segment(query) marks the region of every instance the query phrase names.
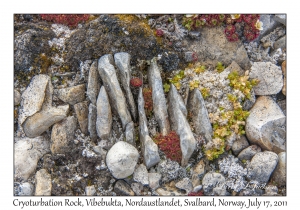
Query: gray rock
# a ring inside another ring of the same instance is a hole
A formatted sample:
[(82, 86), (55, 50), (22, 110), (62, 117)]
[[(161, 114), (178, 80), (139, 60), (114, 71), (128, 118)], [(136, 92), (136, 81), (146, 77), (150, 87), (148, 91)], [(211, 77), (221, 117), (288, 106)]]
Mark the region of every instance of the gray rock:
[(148, 172), (146, 166), (144, 164), (140, 164), (135, 170), (133, 176), (134, 181), (141, 183), (143, 185), (149, 185)]
[(280, 107), (285, 116), (286, 116), (286, 99), (278, 101), (277, 102), (278, 106)]
[(197, 174), (193, 174), (191, 179), (193, 187), (196, 186), (200, 185), (201, 183), (200, 184), (200, 179), (198, 175)]
[(286, 34), (286, 28), (284, 26), (280, 26), (278, 27), (272, 31), (272, 32), (265, 36), (260, 40), (261, 44), (264, 48), (268, 48), (269, 47), (273, 48), (275, 46), (273, 46), (276, 40), (278, 40), (278, 39)]
[(91, 140), (95, 142), (97, 138), (96, 122), (97, 118), (97, 107), (91, 103), (89, 106), (88, 123), (88, 130)]
[(52, 183), (51, 180), (51, 175), (45, 169), (41, 169), (36, 173), (35, 180), (36, 185), (35, 192), (35, 196), (50, 196), (51, 194)]
[(177, 182), (175, 186), (179, 189), (184, 190), (185, 190), (186, 194), (190, 193), (193, 189), (193, 187), (192, 183), (190, 179), (186, 177), (187, 178), (182, 179), (181, 181)]
[(279, 26), (279, 23), (278, 22), (274, 20), (274, 15), (261, 14), (260, 16), (260, 20), (263, 24), (263, 29), (264, 30), (260, 31), (260, 34), (258, 40), (266, 35), (272, 31), (277, 27)]
[(56, 91), (57, 97), (63, 101), (72, 105), (76, 104), (77, 103), (81, 102), (85, 100), (85, 84), (81, 84), (81, 85), (74, 86), (66, 88), (58, 89)]
[(160, 182), (162, 175), (158, 173), (148, 173), (149, 185), (149, 186), (152, 190), (156, 190), (160, 185)]
[(188, 109), (192, 116), (192, 121), (195, 129), (194, 132), (198, 135), (202, 135), (206, 140), (207, 141), (211, 141), (213, 132), (211, 124), (209, 119), (208, 112), (206, 108), (204, 100), (199, 90), (200, 89), (195, 88), (189, 95), (188, 105)]
[(112, 55), (108, 54), (103, 56), (98, 60), (98, 71), (106, 90), (110, 100), (110, 103), (112, 106), (113, 111), (118, 114), (121, 120), (122, 124), (123, 130), (125, 130), (127, 124), (132, 121), (130, 114), (127, 108), (126, 100), (124, 95), (119, 84), (114, 66), (113, 67), (114, 63)]
[(202, 185), (199, 185), (194, 187), (192, 192), (196, 192), (197, 193), (198, 192), (203, 188)]
[(89, 111), (88, 109), (88, 105), (87, 101), (83, 101), (85, 102), (81, 102), (74, 105), (74, 108), (79, 125), (81, 132), (85, 134), (86, 136), (88, 133), (88, 115)]
[(274, 20), (282, 24), (286, 25), (286, 15), (284, 14), (277, 14), (274, 16)]
[(131, 186), (131, 188), (136, 195), (138, 196), (142, 195), (143, 187), (144, 186), (140, 183), (132, 183)]
[(135, 123), (131, 122), (127, 124), (126, 127), (125, 132), (125, 136), (126, 142), (127, 142), (133, 145), (134, 146), (136, 145), (135, 136), (136, 138), (135, 134), (135, 131), (134, 124)]
[(268, 96), (260, 96), (257, 100), (254, 106), (250, 111), (250, 114), (246, 120), (245, 131), (246, 131), (246, 135), (250, 143), (259, 145), (262, 149), (272, 151), (277, 153), (282, 152), (286, 150), (285, 146), (286, 142), (285, 131), (282, 127), (285, 127), (286, 123), (286, 117), (282, 112), (280, 108), (272, 98)]
[(252, 66), (249, 74), (249, 78), (252, 79), (258, 79), (259, 81), (258, 85), (254, 86), (253, 89), (255, 93), (255, 95), (267, 95), (276, 94), (280, 92), (283, 86), (283, 79), (282, 72), (281, 68), (276, 65), (271, 63), (272, 62), (255, 62)]
[(233, 154), (237, 156), (241, 151), (249, 146), (249, 144), (246, 137), (244, 135), (242, 136), (234, 142), (231, 148), (231, 149), (233, 153)]
[(204, 175), (202, 182), (203, 190), (205, 195), (219, 196), (223, 196), (226, 195), (225, 178), (222, 174), (218, 173), (210, 172)]
[(271, 181), (275, 183), (278, 186), (285, 186), (286, 184), (286, 152), (282, 152), (278, 154), (278, 156), (279, 160), (277, 165), (271, 177)]
[(114, 56), (115, 63), (117, 67), (120, 77), (121, 83), (125, 91), (126, 98), (129, 105), (129, 109), (133, 119), (136, 123), (137, 119), (137, 110), (132, 93), (130, 87), (131, 71), (130, 62), (130, 58), (131, 58), (130, 54), (123, 52), (119, 52), (121, 53), (116, 53)]
[(189, 30), (188, 35), (190, 38), (199, 40), (201, 36), (201, 33), (198, 31), (190, 31)]
[(162, 176), (162, 181), (163, 183), (167, 183), (173, 180), (180, 179), (181, 179), (187, 176), (186, 171), (186, 169), (182, 167), (178, 164), (178, 162), (170, 160), (171, 159), (167, 159), (159, 162), (159, 163), (157, 166), (157, 173), (160, 173)]
[(164, 92), (159, 68), (158, 68), (156, 59), (155, 58), (151, 60), (151, 62), (150, 66), (148, 70), (148, 79), (150, 87), (152, 90), (153, 110), (155, 118), (158, 123), (160, 132), (164, 135), (168, 134), (170, 130), (170, 124), (169, 122), (167, 109), (165, 95), (164, 97)]
[(62, 121), (55, 124), (52, 129), (51, 138), (51, 150), (52, 154), (63, 154), (69, 151), (70, 147), (69, 144), (74, 140), (76, 127), (77, 127), (76, 118), (72, 116), (68, 117)]
[(121, 196), (134, 196), (134, 193), (130, 187), (126, 182), (122, 180), (119, 180), (115, 183), (114, 188), (114, 192)]
[(115, 144), (112, 147), (108, 152), (106, 158), (106, 163), (108, 167), (108, 168), (112, 174), (116, 179), (122, 179), (127, 177), (133, 174), (136, 165), (139, 157), (139, 153), (138, 153), (137, 149), (130, 144), (126, 142), (122, 141), (120, 141)]
[(188, 63), (194, 61), (193, 55), (194, 53), (190, 51), (186, 52), (184, 54), (185, 61)]
[(286, 49), (286, 35), (277, 40), (274, 44), (274, 49), (282, 48), (280, 49), (284, 50)]
[(257, 181), (261, 184), (266, 184), (269, 180), (269, 179), (277, 164), (279, 159), (277, 154), (273, 152), (267, 151), (263, 151), (265, 152), (260, 152), (255, 155), (252, 159), (248, 168), (248, 173), (247, 175), (248, 179)]
[(277, 186), (269, 185), (268, 184), (265, 188), (265, 194), (263, 195), (268, 196), (273, 196), (278, 195), (278, 190)]
[(180, 138), (180, 145), (182, 153), (182, 159), (181, 164), (182, 166), (186, 166), (188, 162), (189, 159), (194, 151), (196, 147), (196, 142), (186, 118), (179, 108), (178, 95), (177, 91), (174, 85), (172, 83), (171, 86), (168, 96), (168, 101), (169, 103), (168, 110), (170, 118), (172, 130), (176, 131)]
[(110, 137), (112, 126), (112, 118), (111, 107), (110, 105), (108, 96), (106, 92), (106, 89), (102, 86), (99, 93), (97, 100), (97, 113), (96, 128), (98, 136), (101, 139), (107, 139)]
[(247, 97), (245, 100), (242, 106), (243, 108), (243, 110), (247, 110), (247, 111), (251, 109), (255, 103), (256, 99), (254, 89), (251, 89), (250, 94), (251, 94), (249, 100)]
[(15, 138), (16, 142), (14, 146), (14, 173), (16, 178), (25, 181), (35, 172), (39, 159), (45, 154), (50, 152), (50, 145), (49, 140), (41, 136), (34, 138), (30, 138), (16, 139)]
[(182, 192), (181, 192), (175, 188), (163, 187), (162, 188), (158, 188), (155, 192), (160, 196), (186, 196), (186, 194)]
[(21, 94), (18, 92), (20, 91), (14, 90), (14, 106), (19, 105), (21, 101)]
[(230, 65), (227, 67), (226, 68), (224, 71), (231, 71), (229, 72), (237, 71), (239, 75), (244, 75), (245, 71), (234, 61), (232, 61)]
[(99, 146), (106, 150), (108, 150), (114, 145), (108, 140), (101, 140), (98, 144)]
[(194, 166), (192, 174), (195, 175), (197, 175), (198, 179), (202, 177), (203, 177), (203, 174), (204, 176), (206, 170), (205, 169), (205, 164), (203, 160), (203, 159), (201, 160)]
[(96, 105), (97, 97), (100, 89), (99, 76), (97, 65), (97, 61), (94, 61), (91, 66), (89, 72), (87, 86), (87, 95), (93, 105)]
[(144, 100), (142, 90), (142, 88), (139, 89), (138, 104), (139, 124), (139, 137), (141, 144), (141, 148), (143, 156), (144, 163), (148, 169), (153, 166), (157, 164), (160, 160), (160, 157), (158, 151), (158, 147), (153, 141), (150, 137), (149, 134), (147, 126), (147, 119), (145, 114), (144, 105)]
[(93, 149), (94, 152), (102, 157), (103, 161), (104, 160), (106, 159), (107, 151), (100, 146), (94, 146)]
[(41, 74), (33, 77), (29, 85), (23, 93), (21, 97), (21, 106), (19, 112), (19, 117), (18, 121), (21, 126), (27, 118), (33, 115), (41, 110), (43, 105), (46, 93), (46, 89), (47, 87), (52, 90), (52, 85), (50, 81), (50, 77), (47, 75)]
[(16, 195), (21, 196), (32, 196), (34, 193), (34, 187), (31, 183), (27, 182), (23, 183), (18, 186), (18, 194)]
[(85, 188), (85, 192), (86, 196), (94, 196), (96, 194), (96, 190), (94, 185), (90, 186), (86, 186)]
[(243, 150), (239, 153), (238, 158), (241, 160), (251, 160), (253, 156), (259, 152), (261, 152), (261, 148), (259, 146), (255, 145), (252, 145), (248, 147)]

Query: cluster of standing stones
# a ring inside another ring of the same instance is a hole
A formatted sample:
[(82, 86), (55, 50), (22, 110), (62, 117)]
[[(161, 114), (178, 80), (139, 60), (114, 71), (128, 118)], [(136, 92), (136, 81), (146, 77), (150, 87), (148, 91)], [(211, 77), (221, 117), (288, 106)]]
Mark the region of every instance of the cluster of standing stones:
[[(64, 154), (68, 149), (69, 142), (74, 140), (77, 122), (82, 133), (89, 135), (91, 140), (99, 145), (109, 142), (112, 146), (108, 150), (103, 157), (109, 170), (114, 177), (119, 180), (116, 185), (124, 185), (121, 180), (133, 174), (134, 180), (153, 189), (157, 189), (162, 175), (158, 173), (148, 173), (149, 169), (161, 161), (157, 146), (151, 138), (147, 126), (147, 120), (144, 108), (144, 100), (141, 87), (139, 88), (137, 105), (134, 99), (130, 86), (131, 73), (130, 60), (130, 54), (121, 51), (113, 56), (109, 54), (101, 56), (98, 61), (94, 61), (90, 67), (87, 85), (83, 84), (71, 87), (59, 89), (53, 89), (50, 77), (42, 74), (34, 76), (29, 85), (22, 95), (18, 121), (20, 128), (27, 137), (15, 138), (15, 177), (24, 182), (35, 172), (38, 160), (47, 153), (58, 154)], [(254, 89), (256, 95), (262, 95), (256, 101), (251, 110), (246, 122), (246, 135), (250, 143), (243, 137), (234, 142), (232, 149), (233, 153), (241, 159), (251, 160), (247, 175), (249, 179), (264, 183), (268, 181), (270, 177), (278, 183), (285, 184), (285, 131), (284, 127), (286, 118), (277, 104), (269, 95), (278, 93), (282, 88), (282, 73), (271, 64), (267, 64), (270, 71), (271, 77), (265, 72), (264, 82)], [(153, 110), (160, 131), (164, 136), (173, 130), (179, 135), (182, 154), (181, 166), (185, 167), (196, 148), (196, 141), (187, 119), (188, 110), (192, 113), (192, 120), (195, 127), (194, 132), (198, 135), (202, 135), (207, 142), (211, 141), (213, 132), (203, 98), (198, 88), (190, 92), (186, 103), (172, 84), (166, 100), (159, 68), (154, 57), (151, 61), (148, 71), (148, 79), (149, 85), (152, 90)], [(199, 175), (204, 175), (202, 183), (205, 194), (210, 195), (213, 189), (206, 190), (208, 186), (214, 186), (214, 183), (223, 183), (225, 179), (221, 173), (205, 173), (202, 160), (192, 169), (197, 172), (191, 182), (187, 177), (177, 183), (175, 187), (185, 189), (187, 193), (199, 188)], [(42, 169), (36, 172), (36, 178), (35, 195), (51, 195), (51, 176), (46, 170)], [(110, 142), (112, 132), (113, 114), (117, 115), (121, 122), (125, 140), (116, 142)], [(263, 62), (253, 64), (250, 73), (250, 78), (260, 77), (262, 65), (267, 65)], [(140, 156), (136, 146), (136, 136), (134, 126), (138, 121), (139, 125), (138, 135), (141, 147), (143, 164), (137, 165)], [(66, 104), (56, 107), (52, 106), (52, 98), (54, 94)], [(42, 136), (52, 125), (51, 141)], [(69, 116), (70, 105), (74, 108), (75, 116)], [(279, 85), (271, 79), (279, 81)]]

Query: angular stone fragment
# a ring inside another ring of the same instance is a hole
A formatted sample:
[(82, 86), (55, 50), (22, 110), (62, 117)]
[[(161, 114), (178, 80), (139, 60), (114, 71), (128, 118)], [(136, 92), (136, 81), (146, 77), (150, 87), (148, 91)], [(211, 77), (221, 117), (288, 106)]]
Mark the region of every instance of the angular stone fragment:
[(254, 90), (252, 88), (250, 92), (250, 96), (249, 100), (247, 97), (245, 100), (242, 106), (243, 108), (243, 110), (247, 110), (247, 111), (251, 109), (255, 103), (256, 99)]
[(97, 107), (91, 103), (89, 106), (88, 123), (88, 130), (91, 140), (95, 142), (97, 138), (96, 122), (97, 118)]
[(121, 53), (116, 53), (114, 56), (115, 63), (117, 67), (120, 77), (121, 83), (125, 91), (126, 98), (129, 105), (129, 109), (133, 119), (136, 123), (137, 119), (137, 110), (132, 93), (130, 87), (131, 72), (130, 61), (131, 55), (125, 52), (119, 52)]
[(49, 152), (50, 152), (50, 144), (49, 140), (41, 136), (34, 138), (29, 138), (17, 139), (17, 140), (14, 146), (14, 173), (16, 178), (25, 181), (33, 174), (36, 169), (39, 159), (45, 154)]
[(195, 130), (194, 132), (198, 135), (203, 135), (201, 136), (205, 137), (206, 141), (211, 141), (213, 132), (211, 124), (209, 119), (208, 112), (206, 108), (204, 100), (199, 90), (200, 89), (195, 89), (190, 93), (188, 103), (188, 110), (192, 116), (192, 120)]
[(21, 101), (21, 96), (19, 92), (20, 91), (14, 90), (14, 106), (19, 105)]
[(131, 188), (130, 187), (126, 182), (122, 180), (118, 180), (115, 185), (114, 188), (114, 192), (121, 196), (133, 196), (135, 195)]
[(90, 186), (86, 186), (85, 189), (86, 196), (94, 196), (96, 194), (96, 190), (94, 185)]
[(160, 157), (158, 151), (158, 147), (153, 141), (150, 137), (149, 134), (147, 126), (147, 119), (145, 114), (144, 105), (144, 100), (143, 96), (142, 89), (141, 87), (139, 91), (138, 101), (138, 105), (139, 123), (139, 137), (141, 144), (141, 148), (143, 156), (144, 163), (148, 169), (153, 166), (157, 164), (160, 160)]
[(168, 117), (167, 107), (166, 104), (166, 100), (164, 96), (164, 93), (160, 71), (157, 65), (157, 60), (153, 59), (152, 58), (150, 66), (148, 70), (148, 79), (150, 87), (152, 90), (153, 110), (155, 118), (158, 123), (160, 132), (164, 135), (168, 134), (170, 130), (170, 125)]
[(52, 129), (51, 138), (51, 150), (52, 154), (64, 154), (64, 153), (69, 151), (69, 143), (73, 141), (75, 136), (75, 132), (77, 125), (75, 117), (71, 116), (69, 116), (64, 120), (60, 122), (55, 124)]
[(286, 35), (277, 40), (274, 44), (274, 48), (275, 50), (279, 48), (281, 48), (283, 50), (287, 49), (286, 48)]
[(97, 97), (100, 89), (99, 76), (98, 70), (97, 67), (97, 61), (94, 61), (91, 66), (89, 72), (87, 86), (87, 95), (93, 105), (96, 105)]
[(202, 181), (203, 189), (205, 195), (223, 196), (226, 195), (226, 191), (225, 178), (222, 174), (209, 172), (210, 173), (205, 174)]
[(141, 183), (143, 185), (149, 185), (148, 172), (146, 166), (144, 164), (140, 164), (135, 170), (133, 176), (134, 181)]
[(162, 175), (158, 173), (148, 173), (149, 185), (150, 188), (154, 190), (155, 190), (160, 186), (160, 182)]
[(139, 196), (142, 195), (143, 189), (144, 188), (142, 184), (140, 183), (132, 183), (131, 186), (131, 188), (135, 194)]
[(252, 145), (248, 147), (243, 150), (239, 153), (238, 158), (241, 160), (251, 160), (253, 156), (259, 152), (261, 152), (261, 148), (256, 145)]
[(125, 134), (126, 142), (127, 142), (133, 145), (134, 146), (136, 145), (135, 138), (135, 133), (134, 124), (135, 123), (131, 122), (126, 125)]
[(26, 182), (24, 183), (23, 183), (18, 186), (18, 190), (17, 195), (20, 196), (32, 196), (34, 192), (34, 187), (31, 183), (27, 182)]
[(274, 20), (274, 15), (261, 14), (260, 16), (260, 20), (263, 24), (263, 30), (260, 31), (260, 34), (258, 40), (260, 39), (272, 31), (277, 27), (280, 25), (277, 21)]
[(177, 90), (173, 84), (171, 84), (171, 87), (168, 96), (168, 105), (169, 103), (168, 109), (171, 125), (172, 130), (176, 131), (180, 138), (180, 145), (182, 153), (182, 159), (181, 164), (182, 166), (186, 166), (188, 162), (189, 159), (194, 151), (196, 147), (196, 142), (186, 118), (182, 112), (179, 107), (178, 96)]
[(74, 105), (74, 109), (76, 114), (77, 120), (78, 120), (81, 132), (85, 134), (86, 136), (88, 133), (88, 115), (89, 111), (88, 108), (88, 104), (86, 100), (85, 102), (81, 102)]
[(249, 144), (245, 136), (244, 135), (242, 136), (234, 142), (231, 148), (232, 151), (234, 155), (238, 155), (241, 151), (249, 146)]
[(107, 94), (105, 89), (103, 85), (100, 90), (99, 95), (97, 99), (97, 113), (96, 128), (98, 136), (101, 139), (108, 139), (110, 135), (112, 126), (112, 117), (111, 108)]
[(81, 102), (85, 100), (85, 84), (81, 84), (81, 85), (74, 86), (72, 87), (64, 88), (56, 90), (57, 92), (57, 97), (63, 101), (72, 105), (73, 105), (77, 103)]
[(286, 124), (286, 118), (280, 108), (272, 98), (268, 96), (260, 96), (253, 107), (250, 111), (250, 114), (246, 121), (245, 129), (248, 140), (253, 144), (259, 145), (262, 149), (272, 151), (277, 153), (285, 151), (286, 149), (285, 129), (284, 128)]
[(235, 61), (231, 61), (233, 62), (223, 71), (229, 70), (230, 72), (237, 71), (239, 75), (244, 75), (244, 71)]
[(175, 186), (179, 189), (184, 190), (185, 190), (186, 194), (190, 193), (193, 189), (193, 187), (192, 183), (190, 179), (186, 177), (187, 178), (182, 179), (181, 181), (177, 182)]
[(127, 177), (133, 174), (136, 165), (139, 157), (139, 153), (138, 153), (137, 149), (130, 144), (126, 142), (122, 141), (120, 141), (113, 145), (113, 146), (108, 152), (106, 158), (106, 163), (108, 167), (108, 168), (112, 174), (116, 179), (122, 179)]
[(127, 108), (126, 100), (119, 84), (114, 66), (113, 67), (114, 63), (112, 55), (108, 54), (103, 56), (98, 60), (98, 71), (106, 90), (110, 100), (110, 103), (112, 106), (113, 111), (118, 114), (121, 120), (122, 124), (123, 130), (125, 130), (127, 124), (132, 121), (130, 114)]
[(286, 15), (284, 14), (277, 14), (274, 16), (274, 20), (282, 24), (286, 25)]
[(279, 160), (277, 165), (272, 175), (271, 180), (272, 181), (278, 186), (282, 186), (286, 185), (286, 152), (282, 152), (278, 154), (278, 156)]
[(260, 152), (255, 155), (252, 159), (248, 168), (248, 173), (247, 175), (248, 179), (257, 181), (261, 184), (266, 184), (269, 180), (269, 179), (277, 164), (279, 159), (277, 154), (273, 152), (267, 151), (263, 151), (265, 152)]
[(51, 175), (44, 169), (40, 169), (36, 174), (35, 181), (36, 185), (35, 192), (35, 196), (50, 196), (51, 194), (52, 183), (51, 180)]

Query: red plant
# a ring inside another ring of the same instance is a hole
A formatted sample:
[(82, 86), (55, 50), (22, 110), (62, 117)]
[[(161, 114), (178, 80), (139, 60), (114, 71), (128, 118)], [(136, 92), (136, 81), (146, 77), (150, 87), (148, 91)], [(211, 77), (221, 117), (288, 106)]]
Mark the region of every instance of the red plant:
[(86, 14), (41, 14), (40, 17), (44, 20), (60, 24), (66, 25), (70, 27), (75, 27), (79, 24), (78, 23), (87, 21), (89, 19), (90, 15)]
[(130, 83), (132, 87), (136, 87), (137, 88), (142, 86), (142, 80), (139, 78), (135, 77), (131, 79), (130, 82)]
[(237, 28), (233, 25), (227, 25), (224, 31), (225, 35), (228, 36), (229, 36), (235, 33), (236, 29)]
[(145, 111), (147, 116), (151, 116), (151, 115), (153, 108), (152, 93), (152, 89), (148, 88), (144, 88), (143, 91), (143, 95), (145, 103), (144, 105)]
[(156, 32), (156, 36), (160, 37), (163, 36), (164, 32), (160, 29), (157, 29)]
[(198, 56), (196, 52), (193, 52), (192, 56), (193, 62), (199, 61), (198, 60)]
[(160, 133), (153, 138), (155, 143), (158, 144), (159, 148), (166, 154), (167, 158), (168, 158), (179, 163), (181, 163), (180, 162), (182, 158), (182, 154), (180, 146), (180, 141), (179, 137), (175, 131), (171, 131), (168, 135), (164, 136), (161, 134)]
[(203, 196), (204, 195), (203, 191), (198, 191), (200, 192), (191, 192), (187, 195), (190, 196)]

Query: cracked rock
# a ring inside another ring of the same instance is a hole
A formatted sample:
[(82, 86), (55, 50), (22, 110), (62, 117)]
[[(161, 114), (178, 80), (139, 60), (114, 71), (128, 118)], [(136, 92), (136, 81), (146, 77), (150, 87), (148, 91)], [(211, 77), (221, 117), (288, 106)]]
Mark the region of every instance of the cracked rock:
[(58, 89), (56, 91), (57, 97), (63, 101), (70, 104), (70, 105), (74, 105), (77, 103), (81, 102), (85, 100), (85, 84), (81, 84), (81, 85), (74, 86), (66, 88)]

